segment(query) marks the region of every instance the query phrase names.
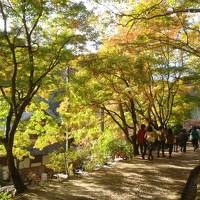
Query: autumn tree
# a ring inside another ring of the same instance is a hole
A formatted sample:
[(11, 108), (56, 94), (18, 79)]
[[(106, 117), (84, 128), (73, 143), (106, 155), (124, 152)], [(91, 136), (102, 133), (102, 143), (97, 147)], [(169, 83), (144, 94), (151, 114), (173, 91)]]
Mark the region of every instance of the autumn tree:
[[(174, 54), (177, 58), (175, 62), (179, 60), (179, 67), (181, 63), (182, 64), (187, 65), (187, 69), (183, 67), (178, 69), (182, 74), (181, 78), (182, 84), (181, 90), (182, 95), (185, 87), (185, 95), (187, 95), (189, 99), (195, 101), (194, 96), (193, 99), (189, 93), (194, 93), (195, 90), (198, 94), (199, 74), (199, 29), (198, 31), (199, 23), (199, 18), (200, 12), (199, 5), (198, 1), (162, 1), (156, 0), (148, 1), (144, 0), (139, 2), (132, 2), (133, 10), (119, 14), (122, 24), (126, 26), (128, 30), (127, 33), (128, 42), (129, 46), (133, 46), (137, 47), (142, 46), (148, 48), (156, 48), (164, 45), (169, 47), (165, 51), (165, 55), (169, 48), (171, 52), (174, 52)], [(142, 26), (142, 29), (136, 38), (140, 38), (140, 42), (133, 37), (132, 33), (138, 25)], [(192, 86), (193, 84), (193, 89), (188, 90), (188, 85)], [(178, 59), (177, 55), (176, 52), (180, 52)], [(178, 95), (180, 96), (180, 90)], [(182, 61), (179, 59), (182, 58)]]
[[(157, 127), (157, 123), (164, 125), (170, 118), (163, 120), (171, 111), (172, 105), (174, 101), (174, 94), (178, 92), (175, 88), (181, 81), (174, 81), (181, 78), (182, 83), (188, 83), (188, 80), (192, 85), (192, 79), (197, 81), (199, 78), (198, 68), (199, 52), (199, 30), (198, 32), (199, 22), (198, 17), (200, 11), (198, 1), (183, 1), (179, 2), (175, 1), (163, 1), (156, 0), (148, 1), (144, 0), (139, 2), (135, 1), (126, 2), (129, 7), (126, 11), (119, 10), (111, 11), (112, 15), (114, 12), (119, 18), (118, 24), (123, 27), (119, 28), (121, 34), (113, 39), (114, 42), (124, 47), (124, 51), (134, 52), (133, 51), (144, 52), (139, 62), (143, 63), (148, 60), (149, 51), (155, 51), (151, 56), (153, 59), (155, 55), (165, 60), (165, 63), (159, 64), (159, 71), (161, 72), (161, 65), (165, 66), (162, 70), (165, 74), (165, 76), (154, 71), (157, 75), (152, 75), (152, 82), (149, 78), (149, 87), (148, 91), (153, 94), (146, 95), (148, 94), (147, 90), (144, 96), (145, 102), (151, 101), (147, 112), (144, 108), (140, 112), (141, 114), (148, 113), (148, 116), (143, 116), (149, 121), (154, 121), (154, 126)], [(160, 83), (156, 90), (154, 88), (154, 95), (152, 92), (152, 83), (158, 82), (160, 76)], [(170, 94), (170, 96), (158, 99), (156, 96), (160, 96), (165, 90), (165, 94)], [(160, 87), (165, 85), (172, 90), (166, 93), (166, 87)], [(168, 108), (162, 104), (165, 102), (161, 99), (168, 99), (166, 104)], [(166, 113), (163, 116), (163, 107), (168, 114), (163, 118)], [(185, 68), (191, 65), (190, 70)], [(174, 89), (172, 89), (171, 85), (175, 85)], [(171, 53), (170, 58), (167, 54)], [(157, 106), (153, 105), (156, 101)], [(174, 77), (175, 73), (177, 74), (176, 78)], [(152, 74), (152, 70), (148, 71)], [(166, 85), (170, 84), (170, 88)], [(165, 67), (169, 65), (168, 69)], [(113, 1), (114, 3), (119, 1)], [(157, 54), (156, 51), (160, 51)], [(158, 81), (154, 81), (155, 78)], [(155, 93), (157, 89), (157, 95)]]
[(136, 31), (130, 31), (127, 35), (127, 29), (120, 30), (118, 35), (113, 36), (110, 40), (105, 41), (101, 49), (97, 55), (92, 54), (84, 57), (80, 62), (84, 68), (81, 73), (84, 73), (85, 81), (87, 82), (89, 91), (84, 90), (86, 97), (90, 103), (97, 105), (105, 110), (105, 113), (111, 117), (114, 123), (116, 123), (124, 134), (127, 140), (132, 143), (136, 148), (136, 134), (139, 123), (144, 122), (153, 125), (156, 129), (160, 126), (167, 126), (173, 113), (173, 108), (176, 101), (176, 96), (179, 91), (179, 86), (184, 73), (186, 73), (187, 66), (187, 56), (180, 50), (171, 48), (169, 45), (156, 43), (149, 46), (142, 45), (146, 39), (143, 35), (143, 26), (138, 25)]
[[(84, 5), (80, 3), (78, 4), (63, 0), (64, 1), (14, 1), (0, 1), (0, 12), (2, 21), (0, 46), (0, 67), (1, 71), (0, 78), (0, 83), (1, 97), (6, 103), (7, 111), (5, 125), (6, 129), (4, 137), (0, 139), (6, 150), (9, 170), (14, 184), (18, 192), (24, 192), (26, 188), (14, 163), (13, 145), (14, 145), (15, 134), (18, 128), (23, 113), (34, 97), (38, 92), (40, 88), (47, 89), (49, 85), (45, 88), (44, 84), (44, 80), (49, 74), (56, 67), (62, 67), (67, 65), (68, 61), (72, 59), (74, 55), (80, 53), (84, 43), (92, 33), (91, 28), (87, 25), (89, 14), (86, 10)], [(91, 34), (86, 35), (89, 30)]]

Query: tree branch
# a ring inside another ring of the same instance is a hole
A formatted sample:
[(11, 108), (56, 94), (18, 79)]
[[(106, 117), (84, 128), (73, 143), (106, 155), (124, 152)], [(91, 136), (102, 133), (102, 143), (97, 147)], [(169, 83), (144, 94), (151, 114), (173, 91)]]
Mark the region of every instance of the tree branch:
[(1, 11), (4, 23), (4, 36), (6, 39), (10, 49), (12, 55), (13, 61), (13, 73), (11, 81), (12, 83), (12, 101), (13, 107), (15, 114), (17, 114), (16, 101), (15, 94), (16, 96), (16, 85), (17, 69), (17, 62), (16, 58), (14, 45), (12, 44), (8, 36), (7, 29), (7, 16), (5, 15), (3, 5), (1, 1), (0, 2), (0, 11)]

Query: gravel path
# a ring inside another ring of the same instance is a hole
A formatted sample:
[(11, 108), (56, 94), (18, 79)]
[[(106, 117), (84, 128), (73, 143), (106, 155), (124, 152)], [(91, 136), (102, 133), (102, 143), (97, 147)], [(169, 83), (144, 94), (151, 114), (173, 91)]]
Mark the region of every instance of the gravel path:
[(116, 163), (110, 168), (105, 168), (101, 169), (81, 178), (70, 180), (64, 183), (50, 182), (48, 185), (38, 189), (31, 189), (28, 193), (16, 198), (18, 200), (80, 200), (87, 200), (91, 199), (100, 200), (162, 200), (176, 200), (180, 199), (180, 195), (191, 169), (200, 164), (200, 150), (193, 152), (191, 148), (187, 153), (174, 153), (172, 158), (156, 158), (152, 161), (146, 160), (142, 160), (139, 156), (130, 161), (125, 161)]

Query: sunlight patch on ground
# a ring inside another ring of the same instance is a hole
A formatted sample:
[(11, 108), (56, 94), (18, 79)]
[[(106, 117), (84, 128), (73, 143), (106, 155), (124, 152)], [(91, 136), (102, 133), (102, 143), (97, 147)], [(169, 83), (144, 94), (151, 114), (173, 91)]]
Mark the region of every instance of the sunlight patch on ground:
[(163, 165), (163, 164), (158, 166), (161, 168), (170, 168), (179, 169), (190, 170), (194, 168), (192, 167), (184, 166), (186, 167), (184, 167), (176, 165), (169, 164)]
[(174, 179), (173, 179), (169, 177), (159, 177), (159, 179), (165, 183), (174, 183)]
[(179, 199), (180, 197), (175, 193), (170, 193), (170, 190), (167, 197), (169, 200)]

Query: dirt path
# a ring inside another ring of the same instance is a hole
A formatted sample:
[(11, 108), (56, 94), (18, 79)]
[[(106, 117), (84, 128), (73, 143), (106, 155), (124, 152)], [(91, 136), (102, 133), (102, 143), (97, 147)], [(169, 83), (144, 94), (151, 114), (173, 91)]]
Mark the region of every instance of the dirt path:
[(180, 199), (180, 195), (190, 171), (196, 165), (200, 164), (200, 150), (197, 152), (192, 152), (191, 148), (187, 153), (174, 153), (173, 158), (156, 158), (153, 161), (143, 160), (139, 157), (135, 158), (130, 161), (119, 162), (110, 168), (101, 169), (92, 173), (88, 176), (71, 180), (61, 184), (61, 183), (52, 182), (47, 186), (38, 189), (32, 190), (28, 193), (22, 196), (17, 197), (16, 199), (25, 200), (87, 200), (91, 199), (102, 200), (146, 200), (150, 199), (157, 200), (176, 200)]

